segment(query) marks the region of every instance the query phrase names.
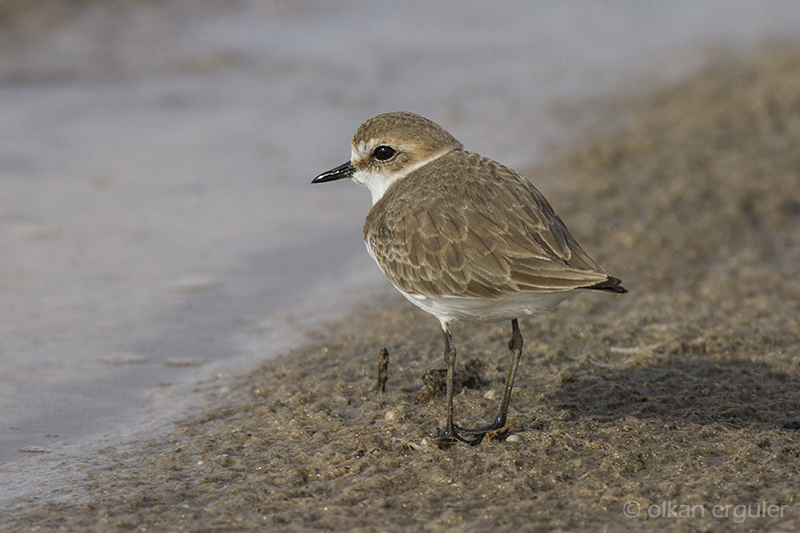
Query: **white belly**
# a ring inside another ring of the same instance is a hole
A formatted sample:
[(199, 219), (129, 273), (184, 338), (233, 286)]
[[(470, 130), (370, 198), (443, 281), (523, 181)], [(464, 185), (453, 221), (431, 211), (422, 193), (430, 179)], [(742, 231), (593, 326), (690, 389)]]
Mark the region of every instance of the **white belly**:
[(443, 325), (455, 321), (478, 322), (496, 322), (524, 317), (541, 315), (550, 311), (576, 291), (543, 292), (537, 293), (529, 292), (513, 293), (496, 300), (490, 299), (448, 296), (436, 297), (420, 295), (412, 295), (399, 290), (411, 302), (425, 311), (437, 317)]

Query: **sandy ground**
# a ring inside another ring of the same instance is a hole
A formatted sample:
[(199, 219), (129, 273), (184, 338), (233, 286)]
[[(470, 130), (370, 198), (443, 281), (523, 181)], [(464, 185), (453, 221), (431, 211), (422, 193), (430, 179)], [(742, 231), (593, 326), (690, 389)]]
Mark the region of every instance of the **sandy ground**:
[[(587, 134), (586, 141), (550, 154), (546, 163), (528, 172), (589, 253), (631, 291), (626, 296), (579, 295), (546, 317), (520, 323), (527, 343), (512, 402), (509, 432), (474, 448), (462, 444), (441, 450), (432, 439), (444, 419), (443, 396), (422, 383), (424, 373), (443, 367), (438, 323), (397, 296), (309, 333), (308, 345), (236, 380), (229, 393), (208, 398), (213, 406), (159, 436), (101, 450), (86, 464), (73, 465), (83, 479), (66, 493), (24, 503), (0, 520), (2, 530), (373, 531), (641, 531), (799, 531), (798, 484), (800, 454), (800, 48), (762, 51), (748, 63), (723, 63), (641, 102), (616, 102), (622, 120), (614, 129)], [(460, 358), (482, 378), (457, 393), (456, 413), (463, 426), (487, 421), (496, 409), (502, 384), (509, 324), (456, 326), (453, 331)], [(374, 392), (380, 347), (390, 352), (389, 377), (385, 394)]]

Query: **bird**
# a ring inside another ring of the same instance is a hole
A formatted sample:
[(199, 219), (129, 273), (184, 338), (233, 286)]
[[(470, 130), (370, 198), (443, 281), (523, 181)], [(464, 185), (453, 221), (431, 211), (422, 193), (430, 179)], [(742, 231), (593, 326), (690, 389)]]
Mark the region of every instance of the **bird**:
[[(464, 150), (463, 145), (437, 123), (411, 112), (389, 112), (366, 120), (352, 137), (350, 161), (314, 177), (313, 184), (348, 178), (370, 190), (373, 202), (362, 229), (367, 250), (389, 280), (406, 299), (439, 320), (444, 336), (444, 358), (446, 365), (446, 425), (436, 434), (441, 443), (479, 444), (487, 433), (505, 427), (516, 372), (522, 355), (523, 339), (517, 319), (545, 314), (574, 293), (584, 290), (622, 294), (628, 291), (585, 253), (540, 191), (517, 172), (489, 158)], [(449, 326), (454, 322), (497, 322), (510, 320), (509, 362), (499, 412), (489, 425), (465, 429), (455, 424), (453, 401), (457, 352)]]

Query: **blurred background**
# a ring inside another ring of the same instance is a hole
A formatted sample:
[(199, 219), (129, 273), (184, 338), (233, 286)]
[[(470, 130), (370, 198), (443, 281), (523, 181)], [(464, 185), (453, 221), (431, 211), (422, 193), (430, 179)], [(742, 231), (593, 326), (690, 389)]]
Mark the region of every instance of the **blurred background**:
[(586, 129), (613, 127), (621, 101), (683, 78), (713, 58), (746, 55), (758, 46), (798, 38), (800, 3), (793, 0), (744, 1), (680, 0), (669, 2), (563, 0), (544, 2), (297, 0), (0, 0), (0, 464), (0, 473), (14, 462), (79, 452), (86, 443), (117, 438), (191, 407), (197, 390), (226, 391), (226, 377), (302, 342), (304, 334), (355, 305), (368, 305), (391, 290), (365, 252), (360, 229), (371, 201), (368, 192), (348, 183), (310, 186), (312, 177), (348, 160), (350, 138), (360, 123), (378, 113), (401, 110), (417, 112), (441, 124), (470, 149), (522, 170), (534, 166), (550, 146), (561, 146)]

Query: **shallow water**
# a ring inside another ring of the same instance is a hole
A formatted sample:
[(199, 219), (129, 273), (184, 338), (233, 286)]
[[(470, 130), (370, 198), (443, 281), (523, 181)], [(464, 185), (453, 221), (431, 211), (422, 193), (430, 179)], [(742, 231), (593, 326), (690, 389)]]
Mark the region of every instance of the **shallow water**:
[(21, 479), (34, 484), (33, 469), (191, 407), (192, 390), (200, 381), (224, 388), (224, 377), (304, 341), (302, 331), (387, 287), (363, 250), (359, 228), (369, 205), (369, 194), (349, 184), (310, 187), (313, 176), (347, 160), (350, 136), (361, 121), (379, 112), (402, 109), (418, 112), (442, 124), (469, 148), (517, 167), (530, 166), (548, 145), (560, 142), (607, 112), (581, 117), (564, 111), (588, 108), (581, 102), (673, 81), (697, 68), (715, 51), (745, 53), (761, 42), (792, 36), (800, 21), (800, 5), (795, 2), (677, 2), (653, 5), (632, 1), (609, 3), (570, 1), (535, 6), (514, 2), (371, 3), (245, 2), (226, 9), (207, 2), (191, 8), (179, 2), (93, 6), (60, 21), (38, 38), (0, 51), (0, 346), (0, 457), (4, 495), (19, 489)]

